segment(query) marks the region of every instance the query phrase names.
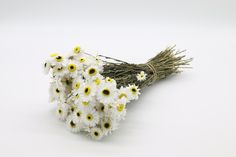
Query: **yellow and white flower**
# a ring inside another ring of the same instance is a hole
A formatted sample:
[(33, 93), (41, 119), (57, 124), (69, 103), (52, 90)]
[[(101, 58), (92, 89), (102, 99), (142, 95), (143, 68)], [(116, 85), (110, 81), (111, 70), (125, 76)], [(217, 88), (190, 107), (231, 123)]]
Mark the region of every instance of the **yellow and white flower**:
[(81, 108), (77, 108), (73, 113), (74, 119), (76, 123), (80, 123), (83, 119), (82, 120), (83, 116), (83, 110)]
[(98, 74), (92, 81), (95, 85), (95, 86), (99, 87), (103, 81), (103, 79), (104, 79), (102, 75)]
[(118, 120), (123, 120), (125, 118), (126, 112), (126, 101), (123, 99), (119, 99), (116, 103), (115, 109), (116, 111), (116, 115)]
[(90, 135), (92, 139), (96, 140), (100, 140), (103, 136), (103, 132), (100, 128), (96, 127), (92, 128), (91, 128), (89, 132), (90, 132)]
[(110, 84), (114, 86), (115, 88), (116, 86), (117, 85), (115, 80), (109, 77), (106, 77), (105, 80), (105, 82)]
[(83, 121), (85, 125), (92, 127), (97, 125), (95, 124), (98, 124), (99, 120), (99, 115), (95, 109), (93, 108), (90, 109), (86, 111), (85, 112), (83, 115), (83, 117), (84, 121)]
[(109, 104), (115, 102), (117, 98), (118, 92), (116, 88), (111, 84), (109, 83), (103, 82), (99, 88), (96, 96), (97, 96), (98, 101), (101, 103), (106, 104), (104, 105)]
[(60, 55), (59, 55), (56, 53), (51, 55), (53, 59), (53, 63), (55, 64), (62, 63), (64, 60), (64, 56)]
[(123, 85), (118, 91), (118, 99), (121, 100), (122, 99), (126, 101), (126, 103), (130, 102), (131, 98), (131, 94), (129, 90), (129, 88), (125, 87), (124, 89)]
[(84, 74), (84, 75), (87, 80), (96, 80), (94, 79), (98, 78), (99, 74), (100, 76), (99, 72), (100, 72), (98, 68), (99, 67), (93, 66), (88, 67), (85, 71)]
[(82, 78), (78, 77), (74, 79), (72, 83), (72, 89), (77, 90), (79, 90), (81, 86), (82, 87), (84, 84), (84, 80)]
[(137, 100), (140, 93), (139, 91), (141, 90), (137, 87), (139, 86), (133, 85), (129, 85), (128, 87), (130, 95), (129, 93), (130, 97), (131, 95), (131, 100)]
[(93, 62), (92, 57), (88, 55), (84, 54), (83, 54), (79, 56), (77, 60), (78, 60), (79, 65), (83, 66), (85, 68), (90, 67), (88, 66), (94, 65)]
[(57, 78), (62, 78), (65, 74), (66, 76), (66, 67), (62, 64), (56, 64), (53, 68), (53, 75)]
[(75, 113), (73, 112), (79, 107), (75, 104), (71, 104), (69, 108), (69, 112), (71, 113)]
[(146, 78), (147, 74), (143, 71), (142, 71), (136, 75), (137, 80), (141, 82), (142, 81), (146, 80)]
[(84, 84), (79, 90), (80, 96), (81, 96), (81, 100), (87, 102), (92, 100), (95, 95), (96, 91), (96, 86), (95, 88), (94, 84), (88, 83)]
[(77, 70), (77, 64), (74, 62), (70, 61), (67, 65), (67, 69), (70, 73), (74, 73), (77, 72), (78, 68)]
[(108, 118), (104, 118), (106, 119), (102, 119), (101, 123), (101, 127), (104, 134), (105, 135), (107, 135), (111, 133), (112, 131), (117, 129), (117, 123), (115, 121)]
[(79, 123), (76, 122), (73, 115), (71, 115), (67, 117), (66, 124), (68, 129), (72, 132), (76, 133), (80, 131), (80, 127)]
[(53, 82), (50, 84), (49, 92), (50, 98), (49, 96), (49, 101), (52, 102), (57, 100), (58, 101), (64, 102), (65, 100), (66, 95), (65, 97), (65, 91), (64, 87), (59, 85), (59, 83)]
[(73, 48), (73, 53), (76, 54), (80, 54), (81, 52), (81, 47), (78, 45)]
[(62, 103), (58, 105), (56, 110), (56, 114), (59, 119), (63, 121), (65, 121), (67, 117), (69, 112), (68, 111), (68, 105), (64, 103)]

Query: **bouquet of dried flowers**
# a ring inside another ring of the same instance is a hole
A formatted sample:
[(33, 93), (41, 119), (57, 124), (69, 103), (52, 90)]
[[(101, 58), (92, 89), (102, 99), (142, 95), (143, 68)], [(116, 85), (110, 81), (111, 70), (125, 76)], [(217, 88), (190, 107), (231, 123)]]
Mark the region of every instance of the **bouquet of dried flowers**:
[(138, 99), (141, 90), (157, 81), (165, 78), (172, 74), (180, 72), (182, 68), (187, 68), (191, 59), (185, 59), (185, 55), (181, 55), (183, 51), (178, 51), (173, 47), (169, 47), (152, 58), (148, 62), (141, 64), (133, 64), (113, 58), (100, 55), (96, 56), (87, 53), (78, 46), (76, 46), (71, 53), (65, 56), (55, 53), (50, 55), (50, 57), (43, 64), (43, 69), (45, 74), (49, 74), (51, 80), (50, 83), (50, 102), (53, 102), (57, 104), (57, 108), (56, 113), (59, 119), (66, 122), (67, 127), (74, 133), (85, 132), (94, 139), (98, 140), (116, 130), (120, 121), (124, 119), (126, 114), (126, 106), (130, 101)]

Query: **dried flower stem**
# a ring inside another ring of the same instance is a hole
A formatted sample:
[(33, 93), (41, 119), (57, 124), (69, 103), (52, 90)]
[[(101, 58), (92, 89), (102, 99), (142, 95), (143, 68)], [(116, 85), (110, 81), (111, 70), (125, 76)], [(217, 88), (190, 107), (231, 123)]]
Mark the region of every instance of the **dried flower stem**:
[[(185, 59), (185, 55), (180, 55), (185, 51), (179, 51), (175, 50), (175, 46), (171, 47), (169, 47), (162, 51), (154, 57), (150, 59), (147, 63), (141, 64), (133, 64), (109, 57), (103, 56), (102, 57), (116, 61), (116, 63), (114, 62), (110, 62), (106, 61), (107, 65), (104, 65), (104, 70), (102, 74), (102, 75), (106, 77), (110, 77), (116, 80), (118, 88), (122, 86), (126, 86), (129, 84), (136, 84), (141, 89), (151, 85), (152, 84), (157, 81), (165, 78), (171, 75), (172, 74), (181, 72), (181, 69), (186, 68), (190, 68), (188, 67), (189, 63), (193, 60), (191, 59), (193, 58)], [(142, 71), (144, 71), (147, 75), (147, 79), (141, 82), (137, 80), (136, 75)]]

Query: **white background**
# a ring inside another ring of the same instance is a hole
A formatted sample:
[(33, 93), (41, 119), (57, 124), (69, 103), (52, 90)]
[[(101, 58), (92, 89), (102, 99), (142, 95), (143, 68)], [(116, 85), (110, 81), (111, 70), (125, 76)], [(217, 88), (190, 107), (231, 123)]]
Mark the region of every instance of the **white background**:
[[(77, 156), (123, 156), (143, 156), (176, 157), (236, 157), (236, 102), (235, 98), (236, 80), (235, 70), (236, 64), (235, 60), (236, 54), (235, 50), (236, 38), (236, 0), (200, 0), (192, 1), (184, 0), (168, 1), (146, 0), (140, 1), (136, 0), (98, 1), (87, 0), (63, 1), (59, 0), (47, 1), (28, 1), (0, 0), (0, 69), (1, 73), (0, 80), (0, 157), (21, 156), (27, 157), (38, 156), (66, 156), (70, 157)], [(67, 53), (77, 44), (94, 54), (98, 53), (136, 63), (143, 62), (168, 46), (176, 44), (178, 49), (187, 49), (186, 55), (195, 59), (192, 63), (193, 69), (187, 70), (180, 74), (162, 81), (143, 91), (139, 100), (129, 105), (126, 120), (121, 123), (119, 130), (112, 135), (99, 142), (95, 142), (83, 135), (78, 135), (70, 133), (61, 122), (56, 119), (54, 106), (48, 103), (48, 77), (43, 75), (41, 71), (41, 64), (50, 52)]]

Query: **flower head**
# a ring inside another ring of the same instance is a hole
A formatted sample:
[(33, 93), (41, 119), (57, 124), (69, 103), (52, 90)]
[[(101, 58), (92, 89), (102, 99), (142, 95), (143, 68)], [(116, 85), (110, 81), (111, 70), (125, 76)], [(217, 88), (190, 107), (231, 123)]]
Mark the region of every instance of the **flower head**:
[(74, 47), (73, 51), (75, 54), (79, 54), (81, 51), (81, 50), (80, 46), (75, 46), (77, 47)]
[(133, 85), (129, 85), (128, 87), (131, 98), (131, 100), (137, 100), (140, 93), (139, 91), (141, 90), (137, 87), (139, 86)]
[(92, 128), (90, 130), (90, 135), (92, 138), (92, 139), (96, 140), (100, 140), (103, 136), (103, 132), (100, 128), (96, 127)]
[(113, 85), (109, 83), (103, 82), (103, 83), (98, 90), (97, 97), (97, 98), (100, 103), (107, 104), (114, 102), (117, 98), (117, 90)]
[(142, 81), (146, 80), (146, 78), (147, 74), (143, 71), (142, 71), (136, 75), (137, 80), (141, 82)]
[(80, 131), (80, 128), (79, 123), (75, 122), (77, 121), (75, 120), (73, 115), (69, 115), (71, 116), (68, 116), (66, 121), (67, 127), (70, 131), (76, 133)]
[(64, 103), (62, 103), (58, 105), (56, 112), (56, 114), (59, 119), (64, 121), (64, 119), (65, 121), (68, 115), (68, 105)]
[(87, 83), (83, 85), (79, 90), (81, 96), (81, 100), (83, 101), (87, 101), (85, 102), (92, 100), (95, 95), (96, 91), (96, 89), (94, 85), (90, 83)]
[(85, 125), (92, 127), (96, 125), (97, 123), (98, 125), (99, 120), (99, 116), (97, 112), (94, 108), (90, 108), (92, 109), (86, 111), (84, 114), (84, 121)]

